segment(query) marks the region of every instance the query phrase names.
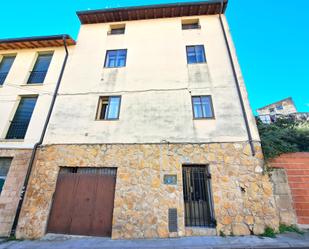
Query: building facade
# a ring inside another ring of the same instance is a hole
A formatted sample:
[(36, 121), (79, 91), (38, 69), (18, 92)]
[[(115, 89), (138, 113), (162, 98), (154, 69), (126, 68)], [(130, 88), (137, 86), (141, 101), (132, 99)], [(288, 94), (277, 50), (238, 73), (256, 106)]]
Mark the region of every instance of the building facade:
[(291, 97), (284, 99), (268, 105), (261, 108), (257, 109), (257, 112), (259, 117), (263, 123), (271, 123), (275, 121), (277, 116), (278, 117), (283, 116), (287, 116), (292, 114), (296, 114), (297, 110), (293, 100)]
[(284, 99), (268, 105), (261, 108), (257, 109), (258, 116), (260, 120), (264, 123), (269, 124), (274, 122), (278, 119), (276, 118), (284, 117), (288, 117), (295, 120), (302, 121), (304, 122), (304, 126), (308, 126), (308, 124), (306, 124), (306, 121), (309, 121), (309, 113), (307, 112), (298, 112), (293, 100), (290, 96), (289, 98)]
[[(38, 37), (0, 40), (0, 152), (0, 236), (8, 236), (11, 231), (18, 204), (27, 172), (30, 158), (35, 144), (39, 141), (50, 105), (53, 94), (61, 69), (65, 55), (62, 42), (63, 36), (58, 36)], [(75, 42), (66, 35), (67, 44), (72, 46)]]
[(258, 114), (261, 115), (287, 115), (292, 114), (297, 112), (297, 110), (293, 100), (290, 96), (289, 98), (284, 99), (268, 105), (261, 108), (257, 109)]
[(275, 209), (272, 186), (267, 175), (263, 174), (263, 158), (259, 137), (236, 55), (224, 13), (227, 3), (222, 6), (219, 1), (125, 8), (77, 12), (82, 23), (77, 44), (72, 48), (45, 138), (37, 153), (17, 228), (17, 237), (28, 238), (42, 237), (46, 233), (59, 233), (104, 236), (110, 236), (114, 239), (129, 238), (160, 238), (195, 235), (233, 234), (237, 235), (260, 234), (267, 227), (278, 228), (278, 216)]

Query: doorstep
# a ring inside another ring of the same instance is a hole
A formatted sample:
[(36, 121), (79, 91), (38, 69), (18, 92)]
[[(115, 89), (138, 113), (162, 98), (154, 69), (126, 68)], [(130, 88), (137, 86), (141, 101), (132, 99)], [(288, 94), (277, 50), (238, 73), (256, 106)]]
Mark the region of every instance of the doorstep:
[(185, 236), (216, 236), (217, 234), (217, 232), (215, 228), (196, 227), (185, 227)]

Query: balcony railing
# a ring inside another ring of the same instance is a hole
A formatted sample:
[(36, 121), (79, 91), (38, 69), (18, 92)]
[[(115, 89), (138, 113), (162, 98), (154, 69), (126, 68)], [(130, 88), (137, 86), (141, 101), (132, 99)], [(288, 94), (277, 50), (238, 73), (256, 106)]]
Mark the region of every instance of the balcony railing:
[(27, 83), (29, 84), (42, 83), (43, 83), (46, 75), (47, 71), (32, 71), (30, 75)]
[(4, 85), (3, 84), (8, 74), (7, 72), (0, 72), (0, 85)]
[(25, 135), (26, 134), (29, 123), (25, 122), (14, 122), (12, 121), (9, 128), (8, 132), (6, 136), (6, 139), (24, 139)]

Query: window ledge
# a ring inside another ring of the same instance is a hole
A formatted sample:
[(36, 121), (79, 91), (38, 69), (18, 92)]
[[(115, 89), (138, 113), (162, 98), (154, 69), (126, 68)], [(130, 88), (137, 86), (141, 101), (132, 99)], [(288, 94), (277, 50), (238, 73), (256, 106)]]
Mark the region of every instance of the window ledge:
[(124, 68), (127, 66), (122, 66), (120, 67), (103, 67), (104, 71), (106, 69), (117, 69)]
[(110, 36), (114, 36), (125, 35), (125, 33), (119, 34), (112, 34), (108, 32), (107, 35)]
[(201, 27), (197, 28), (185, 29), (182, 29), (182, 31), (188, 31), (197, 30), (201, 30)]
[(208, 120), (215, 120), (215, 117), (210, 117), (208, 118), (193, 118), (194, 121), (202, 121), (205, 120), (203, 121)]
[(0, 142), (24, 142), (24, 139), (0, 139)]
[(188, 66), (201, 65), (207, 65), (207, 62), (203, 62), (201, 63), (189, 63), (191, 64), (187, 63)]
[(119, 119), (105, 119), (107, 120), (99, 119), (94, 120), (97, 121), (108, 121), (106, 122), (111, 121), (119, 121)]
[(25, 84), (21, 84), (21, 86), (41, 86), (45, 84), (43, 83), (29, 83)]

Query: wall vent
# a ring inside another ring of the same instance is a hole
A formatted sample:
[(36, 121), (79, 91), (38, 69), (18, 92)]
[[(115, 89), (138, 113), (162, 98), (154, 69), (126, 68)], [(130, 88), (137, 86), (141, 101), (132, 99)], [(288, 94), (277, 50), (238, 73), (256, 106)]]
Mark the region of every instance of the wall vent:
[(168, 211), (168, 220), (169, 232), (177, 232), (178, 230), (177, 213), (177, 209), (175, 208), (170, 208)]

